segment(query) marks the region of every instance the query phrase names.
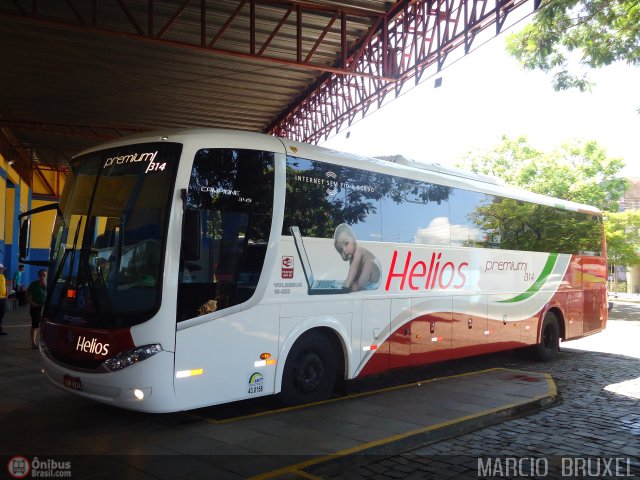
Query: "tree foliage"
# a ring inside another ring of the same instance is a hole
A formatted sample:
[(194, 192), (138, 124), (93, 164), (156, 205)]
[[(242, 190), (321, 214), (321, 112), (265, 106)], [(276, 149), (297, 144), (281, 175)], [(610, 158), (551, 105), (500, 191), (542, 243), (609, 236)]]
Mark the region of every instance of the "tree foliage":
[(537, 69), (554, 74), (553, 85), (556, 90), (578, 88), (583, 91), (591, 87), (586, 75), (577, 72), (575, 66), (570, 64), (576, 59), (582, 65), (595, 69), (621, 60), (633, 65), (640, 65), (640, 3), (636, 0), (543, 0), (542, 4), (531, 23), (522, 30), (509, 36), (507, 40), (507, 49), (526, 69)]
[(617, 211), (619, 203), (627, 188), (626, 180), (616, 177), (625, 165), (621, 158), (608, 158), (605, 150), (594, 141), (567, 143), (550, 152), (540, 151), (528, 144), (526, 137), (521, 136), (515, 139), (503, 136), (501, 143), (492, 150), (468, 154), (462, 166), (477, 172), (497, 176), (509, 184), (522, 187), (534, 192), (597, 207), (604, 211)]
[[(616, 177), (625, 164), (621, 158), (608, 158), (604, 149), (593, 141), (563, 145), (554, 151), (546, 153), (529, 146), (525, 137), (514, 139), (503, 136), (501, 144), (489, 151), (469, 154), (461, 166), (477, 172), (497, 176), (509, 184), (522, 187), (534, 192), (598, 207), (605, 212), (605, 229), (608, 256), (610, 264), (628, 266), (640, 264), (638, 253), (640, 246), (640, 211), (619, 212), (619, 203), (628, 187), (627, 180)], [(529, 214), (526, 221), (530, 224), (535, 215)], [(557, 238), (558, 245), (562, 244), (562, 239)]]
[(609, 213), (605, 225), (605, 229), (607, 241), (607, 250), (610, 264), (617, 265), (631, 266), (640, 264), (640, 257), (638, 254), (638, 246), (640, 246), (640, 211), (635, 210), (621, 212)]

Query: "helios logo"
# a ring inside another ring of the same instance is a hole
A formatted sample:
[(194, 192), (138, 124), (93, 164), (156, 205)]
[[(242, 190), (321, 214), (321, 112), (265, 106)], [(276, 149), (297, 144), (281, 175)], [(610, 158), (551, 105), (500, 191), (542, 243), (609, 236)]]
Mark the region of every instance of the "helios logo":
[(82, 352), (106, 356), (108, 353), (109, 343), (99, 343), (95, 337), (90, 340), (86, 339), (86, 337), (82, 336), (78, 338), (75, 350)]
[(445, 290), (450, 288), (459, 289), (464, 287), (466, 280), (465, 269), (469, 266), (468, 262), (455, 263), (443, 257), (443, 252), (432, 252), (429, 263), (420, 259), (412, 261), (412, 251), (407, 251), (403, 262), (398, 251), (394, 250), (390, 268), (387, 277), (385, 290), (389, 291), (394, 281), (399, 282), (399, 290), (404, 292), (406, 284), (412, 290), (432, 290), (436, 289)]

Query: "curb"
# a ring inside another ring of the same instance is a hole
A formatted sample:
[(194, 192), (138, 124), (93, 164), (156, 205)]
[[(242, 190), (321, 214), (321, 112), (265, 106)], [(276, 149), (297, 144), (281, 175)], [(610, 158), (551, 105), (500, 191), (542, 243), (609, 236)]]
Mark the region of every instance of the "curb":
[(373, 442), (366, 446), (349, 449), (295, 464), (251, 477), (254, 480), (302, 478), (322, 478), (326, 476), (344, 474), (346, 469), (351, 470), (370, 463), (373, 457), (390, 457), (404, 454), (415, 449), (448, 439), (458, 437), (494, 425), (525, 416), (556, 405), (561, 402), (555, 383), (549, 374), (544, 374), (548, 387), (547, 393), (518, 403), (476, 413), (453, 420), (447, 421)]
[(429, 431), (415, 434), (388, 444), (373, 447), (348, 456), (339, 456), (315, 465), (300, 469), (307, 473), (321, 477), (344, 472), (344, 468), (354, 469), (371, 462), (371, 456), (387, 457), (404, 454), (415, 449), (470, 433), (475, 431), (534, 413), (561, 403), (560, 395), (554, 394), (530, 402), (505, 408), (492, 413), (475, 417), (450, 425), (441, 426)]

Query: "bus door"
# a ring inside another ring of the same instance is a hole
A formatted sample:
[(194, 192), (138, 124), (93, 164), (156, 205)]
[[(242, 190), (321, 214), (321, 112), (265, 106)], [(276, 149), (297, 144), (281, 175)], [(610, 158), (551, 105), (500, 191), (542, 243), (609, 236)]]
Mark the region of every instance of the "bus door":
[(362, 301), (362, 327), (360, 337), (360, 341), (356, 348), (360, 349), (360, 360), (363, 361), (368, 354), (372, 357), (367, 363), (367, 370), (378, 372), (385, 371), (390, 368), (389, 358), (390, 348), (389, 342), (382, 342), (383, 339), (387, 337), (391, 325), (389, 320), (394, 318), (393, 310), (398, 307), (394, 304), (397, 300), (383, 299), (372, 299)]
[(412, 338), (411, 333), (412, 319), (411, 298), (400, 298), (391, 300), (391, 328), (392, 334), (389, 341), (390, 351), (390, 368), (401, 368), (411, 365), (411, 342)]
[(566, 338), (573, 338), (581, 336), (584, 328), (583, 317), (584, 293), (581, 291), (571, 291), (566, 293), (565, 309), (566, 323)]
[(605, 328), (607, 313), (606, 283), (607, 275), (606, 259), (591, 257), (582, 257), (583, 273), (584, 310), (583, 325), (583, 333), (587, 333)]
[(580, 337), (583, 332), (583, 321), (584, 299), (583, 284), (582, 257), (578, 256), (573, 256), (570, 263), (569, 269), (564, 280), (564, 284), (561, 288), (562, 292), (557, 295), (565, 295), (561, 299), (560, 303), (564, 306), (564, 311), (566, 330), (566, 339)]

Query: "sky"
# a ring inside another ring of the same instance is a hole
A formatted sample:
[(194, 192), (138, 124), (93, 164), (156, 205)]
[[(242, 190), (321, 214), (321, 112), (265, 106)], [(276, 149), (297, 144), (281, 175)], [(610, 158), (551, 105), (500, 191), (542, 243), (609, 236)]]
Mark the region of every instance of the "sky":
[(590, 92), (569, 91), (555, 92), (551, 85), (551, 76), (542, 72), (525, 71), (505, 50), (505, 37), (504, 33), (444, 69), (436, 77), (442, 77), (442, 85), (434, 89), (434, 78), (429, 79), (321, 144), (326, 147), (368, 156), (401, 154), (408, 158), (452, 166), (470, 151), (490, 149), (499, 143), (503, 134), (513, 137), (525, 135), (531, 145), (541, 150), (550, 151), (567, 141), (594, 140), (604, 147), (609, 157), (622, 157), (627, 166), (620, 174), (629, 177), (640, 177), (640, 87), (640, 68), (619, 64), (587, 72), (595, 85)]

